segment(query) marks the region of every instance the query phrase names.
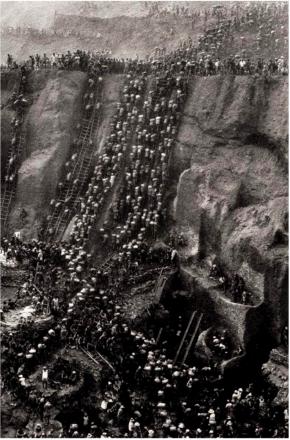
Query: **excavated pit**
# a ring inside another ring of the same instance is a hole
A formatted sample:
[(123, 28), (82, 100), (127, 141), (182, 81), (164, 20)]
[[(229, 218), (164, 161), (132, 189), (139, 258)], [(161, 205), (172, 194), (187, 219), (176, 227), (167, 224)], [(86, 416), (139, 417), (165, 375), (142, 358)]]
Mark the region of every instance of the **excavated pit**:
[[(224, 373), (238, 375), (242, 371), (247, 378), (268, 361), (271, 350), (281, 344), (281, 333), (288, 319), (287, 205), (288, 201), (287, 172), (287, 145), (288, 141), (287, 98), (288, 78), (271, 78), (214, 76), (206, 78), (197, 77), (190, 80), (188, 96), (170, 165), (170, 183), (166, 196), (170, 216), (163, 235), (174, 230), (180, 231), (186, 236), (186, 245), (178, 249), (181, 267), (179, 273), (170, 275), (162, 293), (160, 303), (169, 311), (178, 307), (186, 322), (191, 311), (196, 309), (205, 313), (201, 331), (206, 332), (214, 325), (224, 326), (229, 329), (234, 342), (242, 348), (243, 354), (224, 363)], [(30, 239), (37, 236), (38, 229), (47, 215), (49, 202), (55, 195), (56, 185), (64, 176), (64, 163), (71, 154), (71, 143), (76, 135), (76, 126), (81, 117), (80, 106), (87, 76), (80, 72), (49, 72), (33, 72), (29, 78), (29, 90), (30, 106), (26, 116), (27, 144), (26, 156), (19, 171), (16, 197), (9, 219), (9, 231), (20, 230), (24, 239)], [(230, 274), (239, 273), (253, 292), (253, 305), (244, 305), (233, 302), (209, 278), (209, 263), (217, 258)], [(107, 75), (104, 82), (103, 97), (103, 110), (100, 122), (93, 136), (99, 154), (110, 131), (110, 122), (120, 96), (124, 75)], [(159, 329), (169, 321), (163, 310), (152, 319), (145, 314), (146, 298), (135, 299), (129, 296), (124, 299), (132, 318), (142, 329), (151, 329), (155, 336)], [(8, 104), (1, 113), (2, 123), (2, 158), (6, 157), (9, 140), (9, 122), (11, 111)], [(55, 418), (65, 425), (75, 418), (76, 410), (66, 407), (61, 401)], [(17, 81), (13, 74), (6, 76), (2, 86), (7, 100)], [(104, 257), (98, 253), (99, 244), (94, 240), (96, 259)], [(24, 221), (18, 217), (23, 208), (28, 214)], [(172, 293), (177, 291), (186, 292), (176, 297), (172, 302)], [(201, 359), (207, 351), (203, 347)]]

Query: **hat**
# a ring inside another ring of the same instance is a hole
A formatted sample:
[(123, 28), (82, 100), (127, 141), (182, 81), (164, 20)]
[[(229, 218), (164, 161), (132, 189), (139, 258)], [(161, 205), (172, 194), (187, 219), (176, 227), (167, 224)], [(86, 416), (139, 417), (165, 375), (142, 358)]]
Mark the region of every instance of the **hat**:
[(149, 371), (151, 370), (151, 366), (149, 365), (145, 365), (144, 368), (144, 370)]
[(165, 408), (166, 406), (167, 405), (163, 402), (158, 402), (157, 407), (160, 408)]

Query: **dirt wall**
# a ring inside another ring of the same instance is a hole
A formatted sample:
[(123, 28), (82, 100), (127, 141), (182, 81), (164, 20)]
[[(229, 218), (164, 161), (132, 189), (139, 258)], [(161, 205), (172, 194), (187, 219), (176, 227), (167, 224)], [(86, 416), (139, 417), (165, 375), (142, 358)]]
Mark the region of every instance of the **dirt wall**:
[(1, 74), (1, 179), (3, 179), (5, 175), (5, 168), (7, 161), (8, 155), (8, 151), (10, 144), (12, 136), (11, 122), (15, 114), (15, 113), (11, 106), (11, 97), (14, 91), (17, 91), (19, 84), (20, 77), (19, 72), (15, 71), (8, 72), (4, 71)]
[[(19, 171), (16, 198), (10, 217), (10, 229), (15, 230), (21, 230), (24, 237), (28, 239), (36, 236), (40, 221), (47, 212), (50, 199), (54, 197), (56, 186), (59, 181), (63, 165), (67, 158), (71, 142), (75, 135), (76, 124), (81, 115), (81, 100), (87, 76), (81, 72), (50, 71), (46, 72), (42, 71), (33, 73), (30, 77), (29, 88), (32, 93), (31, 97), (33, 101), (26, 118), (25, 124), (26, 128), (26, 157)], [(20, 219), (20, 214), (24, 208), (27, 215), (24, 220)]]
[[(272, 332), (273, 343), (278, 342), (281, 330), (287, 319), (287, 288), (284, 280), (288, 272), (287, 262), (288, 238), (288, 192), (287, 171), (288, 149), (288, 119), (287, 114), (288, 78), (281, 77), (269, 79), (239, 76), (225, 77), (195, 78), (190, 84), (190, 90), (172, 162), (172, 174), (179, 174), (175, 200), (172, 204), (173, 217), (177, 225), (184, 230), (189, 230), (188, 238), (190, 244), (197, 242), (197, 246), (192, 245), (191, 254), (213, 258), (217, 256), (229, 272), (242, 275), (250, 289), (254, 291), (257, 301), (263, 305), (263, 313)], [(245, 320), (237, 331), (243, 333), (246, 339), (253, 330), (254, 321), (260, 322), (261, 313)], [(232, 322), (239, 321), (239, 307), (235, 304), (235, 309), (227, 314)], [(214, 298), (216, 308), (220, 301)], [(187, 257), (191, 253), (187, 247)]]

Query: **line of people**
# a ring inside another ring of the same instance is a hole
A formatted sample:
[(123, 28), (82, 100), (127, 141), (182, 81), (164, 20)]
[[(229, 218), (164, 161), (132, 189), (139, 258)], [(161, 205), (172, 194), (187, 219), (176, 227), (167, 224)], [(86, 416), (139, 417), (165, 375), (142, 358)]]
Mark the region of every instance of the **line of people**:
[[(252, 58), (246, 55), (244, 50), (241, 54), (237, 54), (225, 57), (223, 54), (223, 46), (221, 45), (217, 48), (200, 48), (192, 46), (190, 42), (185, 41), (181, 47), (171, 52), (170, 54), (145, 61), (126, 59), (109, 58), (101, 55), (83, 51), (76, 51), (74, 54), (69, 51), (65, 54), (52, 54), (50, 61), (46, 54), (33, 56), (31, 55), (29, 59), (26, 63), (29, 69), (36, 70), (43, 69), (82, 70), (102, 75), (106, 73), (126, 73), (133, 70), (140, 72), (143, 71), (154, 74), (163, 73), (168, 71), (174, 73), (184, 72), (188, 77), (193, 76), (226, 75), (288, 75), (288, 63), (284, 55), (267, 59), (260, 57), (256, 58)], [(18, 64), (12, 68), (19, 68)], [(13, 57), (8, 54), (8, 59)]]
[(72, 142), (71, 149), (71, 155), (64, 165), (65, 172), (65, 176), (64, 180), (58, 183), (55, 199), (51, 199), (50, 204), (50, 212), (46, 219), (46, 227), (41, 233), (42, 236), (51, 235), (57, 232), (56, 229), (59, 228), (61, 221), (65, 221), (68, 217), (73, 207), (77, 194), (81, 191), (86, 179), (86, 169), (87, 163), (90, 163), (95, 150), (95, 146), (91, 137), (95, 126), (95, 122), (100, 117), (101, 107), (101, 98), (103, 83), (103, 77), (91, 73), (88, 78), (87, 87), (83, 97), (83, 110), (84, 118), (78, 126), (79, 130), (79, 136)]
[[(149, 90), (148, 96), (142, 105), (138, 94), (129, 95), (125, 86), (124, 104), (118, 104), (118, 118), (113, 125), (115, 132), (111, 135), (107, 146), (113, 154), (111, 159), (104, 154), (99, 160), (107, 162), (106, 166), (97, 165), (95, 170), (97, 174), (92, 178), (85, 198), (80, 201), (80, 213), (77, 217), (72, 235), (77, 243), (87, 242), (95, 223), (102, 211), (104, 204), (115, 181), (114, 157), (118, 163), (118, 157), (122, 158), (122, 151), (124, 147), (127, 152), (127, 158), (125, 172), (118, 195), (111, 207), (111, 216), (106, 225), (99, 230), (104, 245), (111, 245), (113, 249), (125, 248), (134, 236), (141, 240), (146, 237), (156, 238), (158, 228), (165, 214), (162, 202), (164, 196), (168, 165), (181, 110), (185, 95), (186, 82), (181, 77), (156, 78), (156, 90)], [(127, 124), (131, 124), (131, 144), (128, 149), (123, 136), (124, 129), (127, 130)], [(138, 102), (138, 106), (128, 103), (132, 99)], [(171, 96), (175, 88), (175, 96)], [(114, 151), (117, 147), (121, 152)], [(132, 108), (132, 112), (125, 113)]]
[(106, 200), (110, 195), (112, 189), (117, 181), (118, 176), (125, 164), (128, 151), (137, 123), (137, 116), (141, 107), (146, 85), (146, 74), (139, 76), (132, 72), (127, 74), (126, 81), (123, 90), (123, 102), (117, 104), (117, 111), (111, 124), (111, 133), (106, 142), (102, 154), (99, 156), (90, 182), (85, 197), (80, 200), (80, 213), (77, 217), (72, 235), (73, 239), (80, 243), (83, 239), (88, 240), (88, 236), (93, 226), (104, 207)]
[(20, 156), (22, 152), (23, 145), (20, 145), (21, 141), (22, 127), (24, 120), (24, 113), (27, 106), (28, 102), (25, 96), (27, 84), (27, 78), (28, 72), (24, 65), (20, 70), (20, 77), (18, 90), (13, 93), (10, 100), (11, 106), (14, 111), (15, 111), (15, 115), (11, 121), (11, 125), (12, 135), (6, 169), (6, 173), (4, 177), (4, 183), (7, 185), (14, 185), (17, 176), (17, 172), (19, 165)]

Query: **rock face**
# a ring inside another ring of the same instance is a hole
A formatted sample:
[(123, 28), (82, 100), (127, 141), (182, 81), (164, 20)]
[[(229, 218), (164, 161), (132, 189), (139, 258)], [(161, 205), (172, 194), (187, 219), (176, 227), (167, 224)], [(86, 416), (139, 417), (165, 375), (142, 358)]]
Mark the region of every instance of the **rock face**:
[[(50, 199), (54, 197), (56, 186), (61, 176), (62, 168), (69, 154), (69, 148), (74, 135), (76, 125), (80, 117), (82, 93), (87, 76), (81, 72), (53, 71), (32, 72), (29, 78), (29, 102), (32, 102), (25, 121), (26, 143), (25, 159), (18, 173), (18, 181), (16, 197), (16, 201), (10, 216), (10, 229), (15, 230), (21, 230), (24, 237), (28, 239), (35, 237), (40, 219), (47, 213)], [(20, 214), (24, 208), (27, 215), (24, 221), (20, 218)]]
[(172, 163), (175, 171), (180, 175), (173, 207), (173, 214), (177, 225), (188, 232), (189, 242), (198, 244), (192, 247), (192, 254), (196, 253), (202, 258), (217, 256), (230, 273), (239, 273), (254, 292), (259, 305), (245, 313), (242, 342), (251, 337), (255, 320), (263, 326), (261, 313), (267, 321), (267, 327), (273, 345), (280, 343), (280, 333), (287, 320), (287, 287), (288, 202), (287, 159), (288, 138), (287, 101), (288, 78), (221, 77), (195, 78), (191, 83), (186, 107), (184, 112)]

